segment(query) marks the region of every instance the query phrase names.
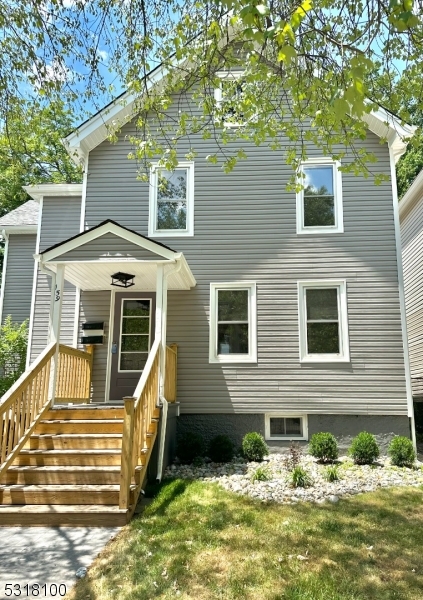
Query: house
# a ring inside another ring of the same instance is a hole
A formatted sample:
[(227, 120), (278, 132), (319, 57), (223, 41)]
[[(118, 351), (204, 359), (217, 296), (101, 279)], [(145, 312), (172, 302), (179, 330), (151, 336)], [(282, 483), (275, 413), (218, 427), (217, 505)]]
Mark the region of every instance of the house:
[[(29, 316), (28, 372), (2, 400), (12, 407), (3, 427), (3, 437), (10, 435), (0, 470), (6, 484), (0, 511), (0, 524), (51, 522), (55, 524), (122, 522), (130, 515), (143, 482), (155, 439), (159, 476), (172, 440), (176, 419), (178, 432), (200, 432), (207, 439), (226, 432), (238, 445), (246, 431), (260, 431), (273, 447), (291, 440), (306, 440), (317, 431), (332, 431), (344, 447), (361, 430), (373, 432), (384, 447), (394, 434), (413, 435), (413, 409), (408, 361), (395, 170), (395, 162), (405, 150), (404, 137), (414, 133), (382, 110), (367, 115), (368, 134), (361, 144), (378, 158), (377, 169), (388, 177), (382, 184), (341, 171), (340, 165), (310, 146), (308, 161), (302, 165), (307, 187), (297, 194), (285, 189), (291, 173), (280, 152), (250, 144), (246, 159), (228, 176), (204, 159), (216, 151), (214, 142), (193, 135), (197, 158), (187, 162), (188, 142), (181, 141), (179, 163), (174, 173), (153, 165), (149, 182), (137, 180), (137, 164), (127, 158), (132, 149), (128, 138), (134, 133), (134, 100), (129, 93), (82, 125), (65, 140), (70, 154), (85, 165), (83, 185), (43, 185), (26, 187), (32, 201), (0, 220), (7, 242), (2, 293), (3, 320), (9, 312), (16, 321)], [(116, 144), (108, 143), (109, 123), (124, 122)], [(28, 414), (24, 437), (14, 434), (23, 405)], [(35, 409), (27, 398), (41, 396)]]
[(402, 257), (404, 273), (404, 284), (409, 350), (409, 354), (411, 377), (412, 394), (417, 414), (420, 416), (418, 429), (422, 430), (423, 408), (423, 303), (421, 291), (422, 281), (423, 247), (422, 243), (423, 231), (423, 170), (416, 178), (401, 200), (399, 206), (402, 248)]

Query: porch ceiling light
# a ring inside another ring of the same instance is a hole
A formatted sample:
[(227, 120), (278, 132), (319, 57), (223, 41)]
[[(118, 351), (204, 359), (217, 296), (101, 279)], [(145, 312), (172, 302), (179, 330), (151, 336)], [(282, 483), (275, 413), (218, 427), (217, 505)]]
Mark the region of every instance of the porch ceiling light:
[(132, 286), (135, 285), (133, 280), (135, 277), (135, 275), (133, 275), (121, 272), (118, 272), (111, 276), (112, 280), (112, 281), (111, 285), (114, 286), (118, 287), (127, 288)]

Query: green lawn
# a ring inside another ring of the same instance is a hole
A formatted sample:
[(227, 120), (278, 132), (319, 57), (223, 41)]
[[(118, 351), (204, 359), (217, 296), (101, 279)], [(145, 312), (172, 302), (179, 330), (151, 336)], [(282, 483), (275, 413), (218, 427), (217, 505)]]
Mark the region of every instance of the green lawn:
[(106, 548), (89, 571), (87, 577), (79, 582), (69, 596), (72, 600), (186, 599), (199, 600), (233, 599), (258, 600), (421, 600), (423, 596), (423, 489), (405, 488), (384, 490), (343, 500), (336, 504), (287, 506), (261, 503), (225, 491), (215, 484), (175, 480), (163, 484), (159, 493), (143, 514), (132, 521)]

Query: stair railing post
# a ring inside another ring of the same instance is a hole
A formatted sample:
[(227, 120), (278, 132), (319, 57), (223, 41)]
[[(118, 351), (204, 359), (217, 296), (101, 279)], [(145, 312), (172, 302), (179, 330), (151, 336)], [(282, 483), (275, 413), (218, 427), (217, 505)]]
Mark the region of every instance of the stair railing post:
[(94, 345), (87, 345), (86, 347), (86, 351), (90, 356), (88, 367), (87, 388), (86, 393), (86, 397), (88, 401), (88, 403), (90, 403), (91, 395), (91, 386), (93, 369), (94, 351)]
[(49, 393), (50, 406), (53, 406), (56, 392), (56, 385), (58, 369), (59, 357), (60, 330), (61, 322), (64, 285), (65, 265), (60, 264), (57, 265), (56, 274), (52, 279), (52, 292), (50, 316), (49, 343), (54, 342), (56, 343), (56, 351), (52, 358), (51, 370), (50, 370)]
[(122, 436), (121, 470), (120, 477), (119, 508), (127, 510), (129, 507), (130, 489), (132, 478), (132, 471), (133, 459), (132, 455), (133, 451), (134, 427), (134, 419), (135, 397), (124, 397), (124, 416)]

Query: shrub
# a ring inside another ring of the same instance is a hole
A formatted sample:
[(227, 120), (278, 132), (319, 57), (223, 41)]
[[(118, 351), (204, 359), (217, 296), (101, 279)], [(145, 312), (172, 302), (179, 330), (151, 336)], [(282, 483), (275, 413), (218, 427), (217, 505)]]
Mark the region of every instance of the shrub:
[(262, 435), (256, 432), (250, 432), (245, 435), (242, 442), (242, 448), (244, 456), (250, 461), (261, 461), (268, 454), (269, 450), (267, 445)]
[(221, 463), (230, 462), (234, 455), (234, 445), (230, 438), (226, 435), (218, 435), (210, 441), (208, 449), (208, 455), (210, 459), (214, 462)]
[(202, 436), (198, 434), (189, 432), (182, 435), (178, 440), (176, 453), (181, 462), (187, 463), (191, 463), (195, 458), (200, 457), (204, 455), (205, 447), (204, 441)]
[(0, 397), (4, 395), (25, 370), (27, 348), (28, 328), (28, 320), (20, 324), (12, 322), (12, 316), (8, 315), (3, 325), (0, 326), (0, 370), (2, 374), (0, 378)]
[(349, 454), (353, 459), (356, 464), (372, 464), (379, 456), (380, 452), (374, 435), (367, 432), (360, 432), (353, 440), (349, 450)]
[(411, 467), (416, 459), (416, 454), (412, 442), (409, 438), (402, 436), (395, 436), (392, 440), (388, 448), (388, 454), (390, 457), (393, 465), (401, 467), (406, 466)]
[(272, 474), (270, 468), (267, 466), (260, 466), (254, 471), (253, 472), (251, 476), (251, 482), (258, 481), (268, 481), (272, 479)]
[(339, 457), (338, 445), (335, 437), (331, 433), (319, 432), (311, 436), (309, 447), (309, 453), (314, 457), (323, 462), (330, 462), (335, 460)]
[(337, 481), (341, 478), (339, 473), (339, 469), (338, 465), (330, 465), (324, 470), (323, 475), (324, 479), (328, 481), (329, 482), (333, 482)]
[(282, 460), (283, 465), (288, 471), (292, 471), (300, 464), (303, 453), (301, 446), (297, 443), (293, 441), (290, 446), (289, 450), (284, 456)]
[(298, 465), (291, 472), (289, 478), (290, 482), (293, 487), (308, 487), (312, 484), (312, 480), (310, 476), (304, 468)]

